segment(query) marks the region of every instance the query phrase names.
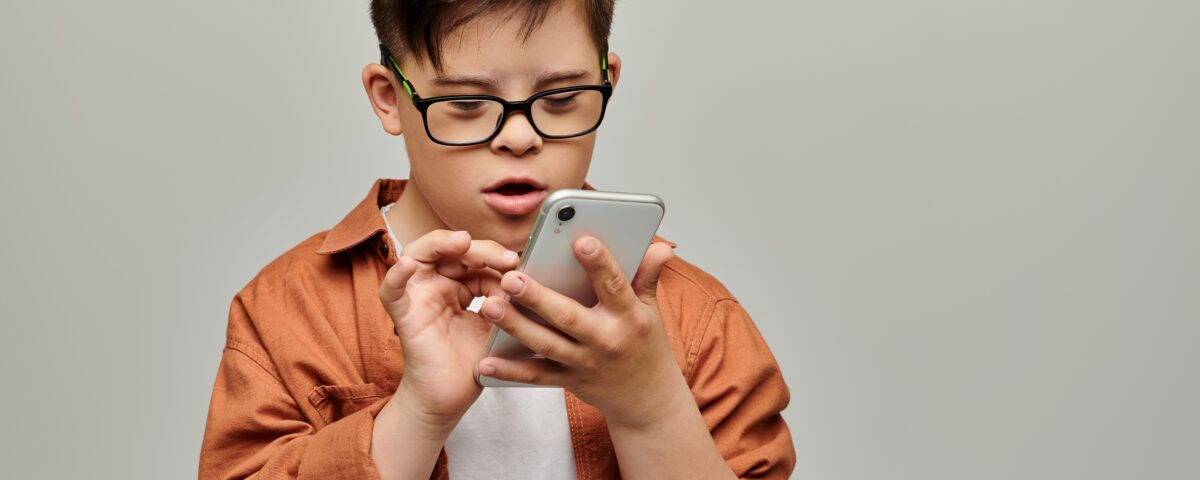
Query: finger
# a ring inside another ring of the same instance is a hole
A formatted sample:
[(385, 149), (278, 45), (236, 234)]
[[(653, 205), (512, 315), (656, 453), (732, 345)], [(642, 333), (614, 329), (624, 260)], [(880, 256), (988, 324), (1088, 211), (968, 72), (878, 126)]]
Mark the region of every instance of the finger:
[(495, 241), (489, 240), (472, 240), (467, 252), (457, 257), (444, 257), (438, 260), (437, 267), (437, 273), (450, 278), (459, 278), (466, 274), (469, 269), (489, 268), (502, 272), (514, 269), (519, 262), (518, 254), (507, 249)]
[(460, 282), (455, 282), (455, 293), (457, 296), (459, 307), (465, 310), (469, 307), (475, 297), (470, 291), (469, 287)]
[(468, 270), (466, 266), (462, 264), (459, 257), (444, 257), (437, 260), (435, 270), (437, 274), (453, 279), (459, 279), (465, 275)]
[(674, 257), (674, 250), (666, 243), (657, 242), (650, 245), (638, 269), (632, 282), (633, 291), (641, 301), (649, 306), (657, 301), (657, 287), (661, 272), (665, 264)]
[(479, 362), (479, 374), (502, 380), (538, 385), (567, 387), (570, 379), (569, 370), (563, 365), (551, 360), (536, 358), (520, 360), (513, 360), (494, 357), (488, 357)]
[(576, 365), (584, 358), (583, 348), (572, 339), (525, 316), (509, 302), (497, 297), (490, 297), (485, 300), (480, 312), (484, 317), (535, 353), (567, 365)]
[(470, 271), (460, 280), (469, 290), (473, 296), (503, 296), (505, 293), (500, 285), (501, 277), (501, 273), (491, 269), (476, 269)]
[(501, 280), (502, 289), (514, 300), (550, 325), (567, 335), (584, 343), (594, 343), (599, 335), (598, 325), (590, 321), (592, 311), (578, 302), (544, 286), (521, 272), (511, 271), (504, 274)]
[(519, 264), (519, 257), (517, 253), (509, 250), (497, 242), (490, 240), (473, 240), (469, 249), (461, 258), (462, 263), (469, 268), (491, 268), (502, 273), (511, 270)]
[(379, 289), (379, 295), (382, 302), (386, 305), (390, 304), (403, 297), (409, 280), (417, 270), (417, 262), (410, 258), (401, 256), (395, 264), (387, 271)]
[(469, 232), (463, 231), (434, 230), (405, 245), (402, 251), (402, 255), (411, 257), (420, 262), (433, 263), (443, 258), (457, 258), (462, 256), (469, 248), (471, 244)]
[(574, 251), (577, 259), (590, 278), (598, 299), (602, 304), (617, 312), (626, 312), (631, 311), (637, 301), (629, 282), (616, 259), (600, 240), (586, 235), (581, 237), (574, 242)]

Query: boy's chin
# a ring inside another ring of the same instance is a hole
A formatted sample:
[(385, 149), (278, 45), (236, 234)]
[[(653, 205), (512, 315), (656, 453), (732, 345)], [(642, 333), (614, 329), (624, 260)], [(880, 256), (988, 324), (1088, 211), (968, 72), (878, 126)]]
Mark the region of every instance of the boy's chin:
[(521, 223), (505, 223), (491, 224), (482, 230), (471, 229), (473, 232), (472, 236), (477, 240), (490, 240), (498, 243), (505, 248), (520, 253), (523, 249), (527, 240), (531, 226), (525, 226)]
[(498, 216), (497, 221), (490, 225), (490, 238), (511, 250), (518, 252), (523, 249), (539, 213), (536, 211), (526, 215), (516, 216)]
[(521, 253), (525, 247), (528, 239), (528, 232), (520, 235), (514, 235), (511, 233), (506, 232), (505, 237), (495, 240), (509, 250), (519, 253)]

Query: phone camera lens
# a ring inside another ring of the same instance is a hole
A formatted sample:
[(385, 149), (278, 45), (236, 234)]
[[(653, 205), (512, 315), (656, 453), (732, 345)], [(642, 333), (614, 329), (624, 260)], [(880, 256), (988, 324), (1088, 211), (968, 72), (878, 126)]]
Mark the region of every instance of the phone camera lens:
[(558, 219), (564, 222), (568, 221), (574, 217), (575, 213), (575, 209), (571, 206), (566, 206), (558, 210)]

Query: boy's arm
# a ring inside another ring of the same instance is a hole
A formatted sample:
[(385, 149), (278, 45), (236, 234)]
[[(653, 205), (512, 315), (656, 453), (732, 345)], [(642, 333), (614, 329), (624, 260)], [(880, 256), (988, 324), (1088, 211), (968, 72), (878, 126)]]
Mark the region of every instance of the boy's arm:
[(790, 401), (790, 393), (777, 362), (749, 315), (735, 298), (724, 298), (713, 304), (711, 317), (703, 328), (699, 347), (687, 378), (700, 411), (718, 449), (739, 479), (787, 479), (796, 464), (796, 454), (790, 431), (781, 414)]
[(267, 478), (380, 479), (369, 453), (374, 417), (390, 397), (385, 397), (354, 413), (331, 423), (318, 431), (307, 421), (292, 397), (275, 376), (266, 356), (249, 345), (231, 338), (224, 350), (213, 390), (200, 457), (199, 479), (245, 478), (251, 476)]
[[(795, 466), (795, 452), (790, 432), (780, 413), (789, 402), (789, 392), (777, 363), (760, 334), (741, 305), (733, 298), (724, 298), (707, 307), (708, 318), (701, 322), (701, 339), (693, 361), (689, 362), (686, 379), (681, 375), (679, 379), (678, 395), (670, 414), (654, 423), (632, 428), (608, 424), (623, 476), (630, 478), (663, 478), (687, 472), (688, 478), (726, 478), (731, 470), (738, 479), (787, 479)], [(708, 460), (711, 454), (718, 463), (722, 458), (729, 469), (718, 468)]]
[(396, 392), (376, 417), (370, 451), (383, 480), (425, 479), (430, 477), (443, 447), (457, 422), (446, 423), (424, 420), (414, 412), (404, 407), (412, 404), (410, 396), (402, 381)]
[(255, 295), (236, 295), (231, 307), (227, 339), (214, 384), (200, 456), (199, 479), (264, 478), (376, 479), (410, 478), (427, 479), (437, 463), (445, 438), (454, 425), (435, 426), (420, 422), (403, 407), (405, 395), (402, 382), (396, 393), (378, 398), (367, 406), (317, 429), (308, 419), (279, 377), (278, 370), (258, 338), (258, 329), (251, 319)]

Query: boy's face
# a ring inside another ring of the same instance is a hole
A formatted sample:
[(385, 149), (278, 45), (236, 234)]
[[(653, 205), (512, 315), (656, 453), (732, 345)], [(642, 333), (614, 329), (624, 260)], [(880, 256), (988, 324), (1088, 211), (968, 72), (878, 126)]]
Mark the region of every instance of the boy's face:
[[(403, 89), (399, 87), (389, 69), (373, 63), (362, 72), (365, 86), (385, 130), (394, 135), (403, 133), (410, 162), (410, 190), (415, 186), (421, 202), (448, 229), (469, 231), (473, 238), (495, 240), (511, 250), (520, 250), (534, 223), (542, 198), (557, 189), (582, 187), (593, 152), (596, 132), (568, 139), (545, 139), (538, 135), (523, 113), (513, 113), (503, 120), (502, 129), (490, 142), (471, 146), (444, 146), (429, 139), (421, 115)], [(422, 99), (448, 95), (487, 94), (513, 101), (524, 100), (537, 92), (568, 86), (602, 84), (598, 47), (593, 43), (584, 15), (570, 2), (560, 2), (551, 8), (543, 24), (526, 39), (521, 39), (521, 14), (505, 21), (505, 12), (490, 13), (477, 18), (442, 42), (443, 74), (438, 74), (427, 59), (418, 63), (410, 54), (396, 59)], [(612, 86), (618, 82), (620, 59), (610, 52), (608, 59)], [(537, 80), (556, 73), (575, 71), (583, 76), (543, 82)], [(474, 83), (452, 81), (474, 78)]]

